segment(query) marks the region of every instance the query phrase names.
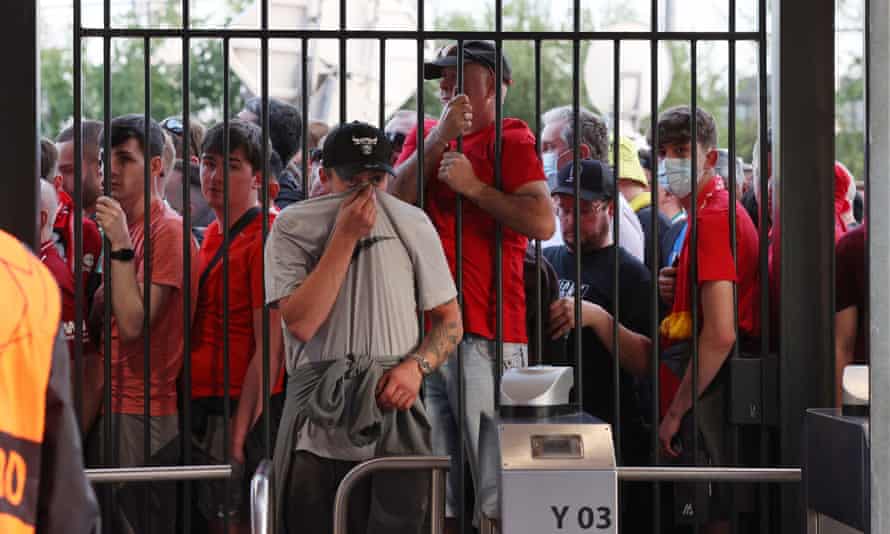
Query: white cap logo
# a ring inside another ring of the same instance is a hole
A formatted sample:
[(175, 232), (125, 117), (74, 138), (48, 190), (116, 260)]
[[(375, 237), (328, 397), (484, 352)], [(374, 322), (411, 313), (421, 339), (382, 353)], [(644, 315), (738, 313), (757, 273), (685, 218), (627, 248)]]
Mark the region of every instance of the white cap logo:
[(361, 152), (365, 156), (369, 156), (372, 152), (377, 143), (378, 139), (375, 137), (362, 137), (360, 138), (352, 137), (353, 144), (359, 147)]

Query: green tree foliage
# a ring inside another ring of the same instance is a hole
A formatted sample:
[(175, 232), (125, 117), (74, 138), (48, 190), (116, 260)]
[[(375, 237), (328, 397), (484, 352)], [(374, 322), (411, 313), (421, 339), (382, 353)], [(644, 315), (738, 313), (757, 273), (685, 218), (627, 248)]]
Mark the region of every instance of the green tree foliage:
[(62, 49), (56, 48), (47, 48), (40, 51), (41, 99), (41, 134), (46, 137), (54, 138), (64, 125), (73, 115), (73, 102), (72, 97), (73, 91), (71, 54)]
[(865, 177), (865, 166), (864, 151), (866, 141), (864, 131), (864, 99), (865, 87), (862, 75), (863, 69), (863, 57), (857, 57), (853, 62), (846, 73), (841, 76), (836, 91), (836, 122), (835, 147), (836, 159), (844, 163), (858, 181), (862, 182)]
[[(728, 69), (724, 69), (722, 63), (709, 68), (701, 59), (716, 56), (714, 47), (704, 43), (699, 46), (696, 104), (699, 108), (707, 111), (714, 117), (718, 127), (718, 145), (723, 148), (729, 148), (729, 118)], [(735, 130), (736, 154), (747, 162), (751, 161), (753, 148), (758, 136), (758, 109), (750, 107), (746, 116), (740, 104), (746, 97), (756, 96), (757, 84), (756, 77), (738, 81), (736, 92), (736, 126)], [(690, 50), (688, 44), (667, 43), (670, 51), (674, 73), (669, 91), (659, 108), (659, 112), (678, 105), (691, 105), (692, 86), (690, 58)]]
[[(865, 130), (865, 87), (864, 78), (865, 66), (863, 57), (865, 42), (862, 36), (865, 23), (865, 0), (837, 0), (836, 5), (836, 30), (838, 34), (837, 48), (839, 54), (847, 54), (852, 56), (836, 62), (837, 78), (835, 97), (836, 112), (835, 155), (836, 159), (844, 163), (861, 184), (866, 177), (865, 160), (866, 137)], [(858, 40), (859, 45), (851, 49), (849, 37)], [(873, 96), (873, 105), (882, 105)]]
[[(46, 48), (40, 51), (42, 104), (41, 117), (41, 135), (53, 138), (73, 118), (73, 55), (70, 49)], [(218, 119), (222, 116), (223, 86), (223, 51), (221, 40), (197, 39), (190, 42), (190, 107), (193, 116)], [(112, 46), (111, 79), (111, 117), (127, 113), (145, 113), (144, 69), (144, 41), (140, 39), (115, 39)], [(182, 113), (182, 66), (177, 63), (170, 63), (154, 60), (166, 42), (152, 39), (150, 68), (151, 86), (151, 116), (157, 120)], [(101, 119), (104, 115), (103, 85), (104, 71), (102, 64), (89, 63), (85, 54), (82, 75), (83, 98), (82, 103), (83, 117)], [(232, 115), (241, 108), (242, 83), (234, 73), (230, 77), (230, 108)], [(178, 24), (180, 19), (178, 11), (163, 8), (157, 15), (162, 25)], [(246, 0), (232, 0), (233, 13), (242, 7)], [(182, 49), (177, 40), (174, 46), (177, 51)], [(179, 4), (179, 0), (174, 0), (171, 5)]]

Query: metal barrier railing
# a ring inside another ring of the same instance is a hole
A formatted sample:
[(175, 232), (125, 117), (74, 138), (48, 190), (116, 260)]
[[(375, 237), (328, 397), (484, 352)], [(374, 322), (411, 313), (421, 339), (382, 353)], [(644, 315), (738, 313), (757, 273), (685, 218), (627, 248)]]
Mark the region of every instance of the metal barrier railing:
[(431, 470), (430, 515), (430, 531), (434, 534), (443, 532), (444, 522), (445, 473), (450, 467), (450, 458), (446, 456), (406, 456), (404, 457), (388, 457), (372, 459), (356, 466), (344, 477), (339, 486), (334, 500), (334, 513), (333, 534), (346, 534), (347, 530), (348, 506), (348, 498), (354, 487), (367, 476), (382, 471), (412, 471)]
[(268, 534), (273, 532), (272, 521), (272, 511), (271, 504), (273, 492), (272, 469), (272, 462), (269, 460), (263, 460), (260, 464), (256, 472), (251, 481), (250, 492), (250, 508), (251, 534)]
[(800, 483), (802, 479), (802, 470), (798, 468), (745, 468), (711, 467), (618, 467), (617, 471), (618, 479), (623, 481), (666, 482), (688, 481), (693, 482), (737, 482), (760, 483)]
[(116, 468), (86, 469), (85, 473), (88, 481), (92, 483), (149, 482), (214, 479), (227, 479), (231, 477), (232, 469), (230, 465), (201, 465), (197, 466), (146, 467), (132, 468)]
[[(411, 456), (407, 457), (390, 457), (373, 459), (360, 464), (351, 470), (343, 479), (335, 496), (333, 534), (347, 534), (348, 498), (355, 485), (371, 474), (382, 471), (405, 470), (432, 470), (430, 521), (431, 533), (436, 534), (442, 532), (444, 513), (445, 472), (450, 466), (450, 459), (446, 456)], [(743, 468), (721, 467), (617, 467), (617, 478), (622, 481), (647, 482), (724, 482), (747, 483), (779, 483), (796, 484), (802, 481), (802, 468)], [(261, 465), (258, 474), (265, 467)]]

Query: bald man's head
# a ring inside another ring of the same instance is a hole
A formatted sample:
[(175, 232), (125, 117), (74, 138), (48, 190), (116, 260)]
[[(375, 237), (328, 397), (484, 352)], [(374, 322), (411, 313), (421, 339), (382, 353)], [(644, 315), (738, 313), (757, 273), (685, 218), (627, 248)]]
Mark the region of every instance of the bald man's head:
[(44, 243), (52, 239), (53, 227), (58, 210), (58, 196), (54, 186), (46, 180), (40, 179), (40, 211), (38, 217), (38, 222), (40, 229), (41, 243)]

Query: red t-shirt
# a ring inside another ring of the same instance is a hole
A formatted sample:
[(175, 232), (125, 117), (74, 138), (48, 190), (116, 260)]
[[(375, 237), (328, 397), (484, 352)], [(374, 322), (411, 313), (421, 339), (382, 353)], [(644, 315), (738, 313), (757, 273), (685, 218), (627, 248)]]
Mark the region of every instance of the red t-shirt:
[[(230, 241), (229, 256), (229, 330), (230, 394), (234, 399), (240, 396), (247, 368), (256, 350), (253, 313), (264, 306), (263, 250), (264, 246), (262, 218), (258, 216)], [(221, 258), (207, 275), (198, 292), (198, 301), (192, 344), (192, 394), (194, 398), (224, 396), (223, 319), (223, 262)], [(208, 227), (198, 256), (199, 276), (203, 274), (207, 266), (223, 244), (223, 235), (218, 221), (214, 221)], [(272, 391), (277, 394), (283, 390), (283, 373), (279, 373), (279, 379)], [(275, 217), (270, 213), (269, 220), (270, 228)]]
[(868, 329), (868, 323), (866, 293), (866, 225), (861, 225), (843, 235), (837, 244), (836, 251), (836, 302), (835, 311), (839, 312), (849, 307), (856, 307), (858, 311), (857, 330), (854, 357), (854, 361), (858, 363), (868, 363), (869, 357), (866, 347), (866, 341)]
[[(495, 257), (495, 219), (471, 201), (464, 201), (463, 206), (463, 285), (464, 307), (463, 312), (465, 332), (491, 339), (495, 339), (497, 310), (494, 263)], [(504, 342), (527, 343), (526, 328), (523, 260), (527, 245), (527, 237), (503, 225), (503, 308)], [(504, 192), (512, 193), (527, 183), (544, 180), (544, 172), (536, 151), (534, 135), (523, 121), (507, 117), (503, 122), (502, 163), (502, 183)], [(455, 244), (456, 195), (449, 186), (434, 176), (427, 178), (425, 186), (426, 202), (424, 207), (440, 236), (452, 273), (456, 273)], [(487, 128), (463, 138), (463, 149), (477, 177), (486, 184), (494, 186), (495, 123)], [(405, 161), (416, 149), (416, 126), (407, 136), (397, 166)], [(428, 121), (425, 126), (425, 137), (434, 123)], [(456, 142), (451, 142), (451, 150), (456, 149)]]
[[(728, 281), (736, 283), (738, 298), (738, 328), (740, 337), (756, 338), (759, 334), (759, 254), (757, 230), (741, 203), (736, 203), (737, 268), (733, 259), (730, 237), (729, 212), (729, 194), (719, 177), (706, 184), (699, 193), (696, 216), (698, 239), (698, 285), (711, 281)], [(661, 410), (663, 415), (673, 400), (682, 378), (661, 370)], [(687, 231), (678, 263), (687, 264), (691, 261), (691, 231)], [(708, 320), (699, 305), (700, 327)], [(667, 347), (673, 343), (670, 339), (662, 337)], [(675, 298), (674, 312), (684, 311), (676, 308), (679, 300)]]
[[(192, 257), (191, 266), (192, 294), (191, 309), (184, 310), (182, 292), (184, 275), (182, 218), (162, 201), (156, 199), (151, 206), (150, 218), (151, 246), (151, 283), (172, 289), (150, 328), (150, 416), (172, 415), (177, 413), (177, 381), (183, 362), (183, 341), (184, 319), (191, 321), (195, 309), (197, 280), (196, 249), (193, 239), (189, 238)], [(142, 414), (144, 409), (144, 342), (142, 338), (126, 343), (120, 341), (116, 321), (112, 318), (112, 374), (111, 381), (113, 413)], [(130, 235), (135, 255), (133, 262), (139, 283), (144, 283), (144, 220), (128, 221)]]
[[(696, 215), (698, 226), (698, 257), (699, 261), (698, 276), (699, 284), (710, 281), (729, 281), (737, 283), (739, 334), (754, 338), (759, 335), (759, 242), (757, 230), (741, 203), (736, 202), (737, 268), (733, 260), (730, 238), (729, 217), (729, 192), (724, 188), (718, 187), (701, 205)], [(716, 184), (715, 179), (705, 187), (703, 194)], [(685, 247), (689, 247), (689, 236), (692, 232), (688, 232)]]
[[(73, 359), (75, 324), (76, 320), (75, 295), (73, 276), (67, 265), (60, 255), (53, 241), (42, 244), (40, 255), (40, 260), (53, 276), (59, 288), (61, 296), (61, 325), (64, 339), (68, 344), (69, 354)], [(84, 339), (86, 339), (86, 327), (82, 329)]]
[[(74, 211), (76, 207), (72, 198), (64, 191), (58, 191), (59, 208), (54, 225), (54, 229), (61, 239), (65, 252), (65, 259), (69, 269), (73, 274), (75, 257), (74, 222)], [(85, 291), (90, 276), (96, 271), (102, 248), (102, 238), (96, 223), (84, 214), (82, 221), (83, 255), (82, 264)]]

